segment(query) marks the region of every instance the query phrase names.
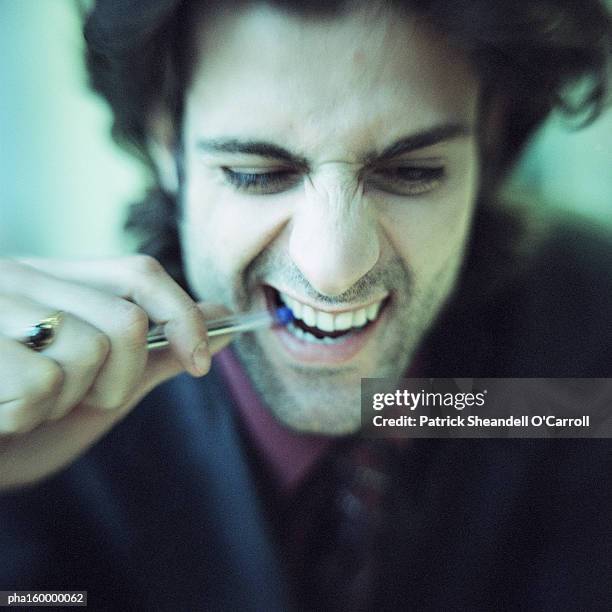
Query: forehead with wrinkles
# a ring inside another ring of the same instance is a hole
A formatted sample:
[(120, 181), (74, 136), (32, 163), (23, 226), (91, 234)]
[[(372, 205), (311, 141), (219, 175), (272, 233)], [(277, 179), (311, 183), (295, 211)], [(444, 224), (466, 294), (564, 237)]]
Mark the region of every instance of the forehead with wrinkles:
[(255, 140), (275, 140), (318, 162), (333, 161), (357, 162), (365, 151), (382, 148), (394, 139), (449, 120), (476, 121), (476, 103), (466, 84), (476, 82), (468, 63), (439, 36), (410, 16), (401, 17), (391, 9), (370, 6), (333, 18), (307, 18), (282, 12), (263, 5), (221, 10), (203, 20), (197, 35), (199, 59), (187, 100), (187, 111), (197, 128), (211, 138), (233, 134)]

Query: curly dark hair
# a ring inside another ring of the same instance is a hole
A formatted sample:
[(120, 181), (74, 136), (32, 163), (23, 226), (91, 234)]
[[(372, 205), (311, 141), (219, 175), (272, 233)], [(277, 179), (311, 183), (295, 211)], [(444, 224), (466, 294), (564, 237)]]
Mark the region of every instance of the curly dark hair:
[[(602, 0), (547, 0), (491, 2), (487, 0), (393, 0), (393, 4), (417, 14), (466, 50), (477, 68), (483, 86), (481, 125), (486, 125), (491, 100), (503, 98), (505, 116), (493, 147), (486, 148), (485, 139), (481, 138), (484, 160), (479, 201), (472, 240), (478, 240), (480, 226), (486, 224), (491, 232), (491, 209), (497, 208), (496, 216), (503, 214), (500, 208), (485, 204), (494, 200), (501, 182), (515, 161), (528, 138), (555, 108), (588, 121), (599, 115), (606, 101), (612, 33), (610, 13)], [(183, 94), (188, 84), (191, 67), (190, 35), (196, 15), (205, 3), (191, 0), (98, 0), (85, 18), (86, 59), (91, 86), (107, 100), (114, 114), (113, 137), (121, 145), (140, 157), (155, 177), (155, 170), (147, 149), (147, 119), (154, 109), (163, 109), (173, 115), (176, 128), (181, 122)], [(174, 197), (164, 191), (155, 179), (154, 184), (144, 201), (133, 207), (126, 227), (140, 235), (143, 250), (157, 257), (177, 279), (183, 281), (177, 229), (177, 204)], [(352, 2), (345, 0), (269, 0), (270, 4), (291, 12), (333, 15), (350, 8)], [(578, 99), (569, 92), (578, 81), (585, 85)], [(495, 224), (503, 228), (506, 239), (511, 233), (507, 221), (498, 219)]]

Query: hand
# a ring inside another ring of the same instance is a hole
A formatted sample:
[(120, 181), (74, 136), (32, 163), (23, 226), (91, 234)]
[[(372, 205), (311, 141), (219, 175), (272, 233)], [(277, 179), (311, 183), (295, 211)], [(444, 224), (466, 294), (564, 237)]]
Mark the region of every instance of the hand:
[[(32, 483), (66, 466), (126, 415), (155, 386), (184, 370), (197, 377), (209, 372), (211, 355), (229, 343), (230, 338), (218, 337), (208, 342), (205, 321), (227, 313), (222, 307), (198, 305), (181, 289), (156, 260), (147, 256), (136, 256), (100, 261), (0, 260), (0, 446), (0, 490)], [(26, 329), (57, 311), (62, 311), (62, 321), (51, 344), (39, 353), (18, 342)], [(145, 344), (149, 322), (162, 323), (170, 345), (167, 349), (148, 352)]]

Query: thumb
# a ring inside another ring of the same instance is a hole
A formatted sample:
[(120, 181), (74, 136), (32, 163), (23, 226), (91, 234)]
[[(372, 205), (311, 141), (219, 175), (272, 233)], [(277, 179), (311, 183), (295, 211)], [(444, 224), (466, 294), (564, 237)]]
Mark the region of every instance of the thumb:
[[(170, 348), (166, 348), (150, 352), (143, 380), (134, 394), (134, 398), (141, 398), (158, 385), (186, 370)], [(215, 304), (197, 304), (204, 316), (205, 322), (228, 316), (232, 313), (223, 306)], [(209, 363), (212, 356), (227, 346), (233, 339), (234, 335), (228, 334), (208, 339), (208, 353)]]

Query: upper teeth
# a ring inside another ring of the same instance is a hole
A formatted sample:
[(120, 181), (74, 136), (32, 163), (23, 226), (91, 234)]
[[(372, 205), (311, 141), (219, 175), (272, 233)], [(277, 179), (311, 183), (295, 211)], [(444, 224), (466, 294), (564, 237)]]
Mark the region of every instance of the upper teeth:
[(335, 315), (331, 313), (317, 310), (292, 298), (282, 292), (278, 292), (282, 302), (290, 308), (295, 318), (302, 320), (308, 327), (316, 327), (323, 331), (329, 332), (347, 330), (351, 328), (360, 328), (368, 322), (376, 319), (380, 310), (383, 300), (366, 307), (342, 312)]

